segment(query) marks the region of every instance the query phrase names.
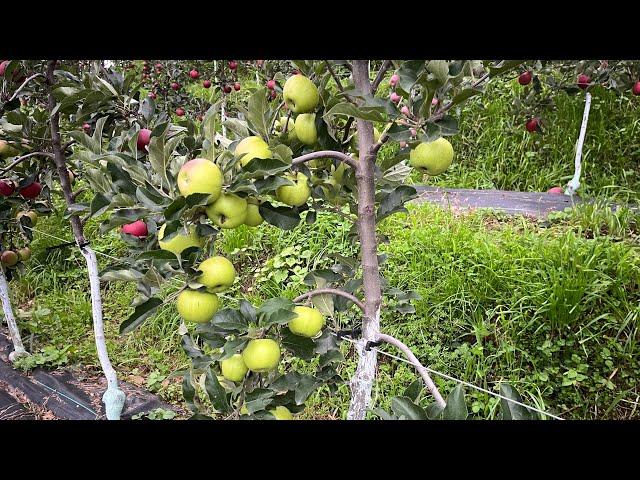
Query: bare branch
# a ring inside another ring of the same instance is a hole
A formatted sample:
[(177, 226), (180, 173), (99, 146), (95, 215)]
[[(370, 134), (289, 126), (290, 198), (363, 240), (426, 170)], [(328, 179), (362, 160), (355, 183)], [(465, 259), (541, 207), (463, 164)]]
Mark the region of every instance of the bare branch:
[(377, 75), (372, 84), (372, 94), (375, 94), (379, 85), (383, 79), (385, 74), (390, 67), (391, 67), (392, 63), (390, 60), (385, 60), (382, 65)]
[(445, 407), (446, 403), (430, 376), (427, 370), (419, 361), (408, 346), (394, 337), (389, 335), (380, 333), (378, 336), (377, 341), (384, 342), (394, 346), (403, 352), (408, 359), (416, 368), (420, 374), (427, 388), (433, 396), (440, 407)]
[(333, 69), (329, 61), (326, 60), (324, 61), (328, 68), (332, 76), (340, 91), (343, 95), (346, 100), (355, 105), (357, 103), (346, 94), (343, 86), (339, 78)]
[(298, 303), (307, 298), (323, 294), (330, 294), (340, 296), (349, 300), (360, 308), (363, 312), (365, 308), (363, 303), (353, 295), (346, 292), (342, 290), (330, 288), (322, 288), (307, 292), (297, 297), (293, 301), (294, 303)]
[(358, 162), (353, 158), (343, 153), (335, 151), (328, 150), (326, 151), (320, 151), (314, 152), (300, 156), (293, 160), (292, 163), (293, 166), (301, 164), (315, 159), (322, 158), (331, 158), (336, 159), (345, 163), (357, 171), (359, 167)]
[(52, 159), (55, 158), (53, 154), (46, 152), (33, 152), (28, 154), (27, 154), (20, 157), (6, 167), (0, 170), (0, 174), (8, 171), (23, 161), (31, 157), (36, 156), (45, 156)]

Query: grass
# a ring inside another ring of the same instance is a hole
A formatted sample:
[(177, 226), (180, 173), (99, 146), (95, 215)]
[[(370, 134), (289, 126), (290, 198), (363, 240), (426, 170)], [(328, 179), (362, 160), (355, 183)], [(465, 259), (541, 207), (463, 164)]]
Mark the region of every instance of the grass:
[[(626, 208), (612, 208), (604, 199), (637, 203), (640, 197), (638, 115), (638, 101), (615, 98), (610, 92), (595, 90), (585, 149), (584, 194), (599, 200), (538, 222), (519, 217), (506, 217), (488, 212), (457, 214), (428, 205), (412, 206), (408, 214), (397, 214), (384, 221), (380, 228), (391, 240), (380, 249), (389, 256), (382, 273), (391, 286), (416, 290), (422, 299), (414, 301), (415, 313), (401, 316), (386, 308), (382, 313), (383, 330), (405, 341), (432, 368), (491, 390), (506, 379), (519, 390), (526, 402), (570, 418), (637, 418), (640, 322), (640, 223), (638, 213)], [(583, 107), (581, 97), (559, 96), (554, 109), (543, 112), (545, 135), (529, 135), (511, 113), (510, 99), (519, 87), (513, 82), (494, 82), (483, 97), (475, 97), (462, 113), (459, 136), (451, 138), (457, 153), (451, 170), (431, 183), (446, 186), (538, 191), (566, 182), (573, 174), (573, 151)], [(12, 293), (29, 350), (40, 351), (39, 364), (81, 363), (88, 368), (99, 369), (93, 341), (86, 273), (82, 256), (73, 248), (46, 250), (60, 241), (36, 233), (28, 274), (12, 285)], [(320, 213), (316, 223), (285, 232), (266, 225), (253, 229), (244, 227), (224, 232), (219, 249), (234, 259), (240, 279), (223, 297), (224, 306), (232, 306), (243, 297), (256, 304), (279, 294), (291, 298), (306, 290), (301, 280), (311, 270), (331, 266), (330, 254), (352, 255), (358, 250), (348, 237), (349, 226), (332, 214)], [(135, 286), (119, 282), (102, 285), (109, 353), (121, 377), (146, 386), (171, 402), (181, 402), (180, 385), (170, 373), (189, 365), (179, 343), (177, 311), (169, 305), (133, 333), (120, 338), (117, 326), (131, 312)], [(388, 408), (391, 396), (400, 395), (417, 377), (411, 366), (380, 355), (379, 375), (374, 387), (374, 406)], [(333, 396), (322, 389), (309, 399), (302, 418), (344, 418), (350, 394), (345, 382)], [(96, 250), (117, 257), (126, 247), (115, 232), (101, 237), (91, 222), (87, 235)], [(497, 400), (481, 392), (465, 391), (473, 416), (493, 419), (497, 413)], [(70, 230), (60, 214), (38, 220), (37, 230), (70, 240)], [(340, 372), (346, 381), (355, 369), (355, 356), (346, 343), (342, 346), (347, 359)], [(454, 383), (434, 377), (446, 396)], [(356, 319), (344, 313), (335, 324), (347, 325)], [(293, 359), (296, 368), (309, 371), (313, 366)], [(112, 261), (99, 255), (101, 268)], [(388, 155), (398, 146), (388, 145), (383, 149)]]

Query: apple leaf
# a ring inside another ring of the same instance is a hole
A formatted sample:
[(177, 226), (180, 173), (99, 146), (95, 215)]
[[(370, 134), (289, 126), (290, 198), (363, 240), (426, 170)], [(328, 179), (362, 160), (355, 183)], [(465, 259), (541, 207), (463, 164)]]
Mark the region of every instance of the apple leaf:
[(190, 372), (186, 371), (183, 377), (182, 387), (183, 397), (190, 411), (195, 412), (199, 412), (199, 408), (197, 406), (195, 402), (196, 392), (192, 382), (192, 378)]
[(386, 121), (385, 110), (383, 107), (358, 107), (348, 102), (343, 102), (335, 105), (326, 112), (322, 117), (328, 122), (332, 116), (341, 115), (349, 116), (375, 122), (382, 122)]
[(344, 361), (344, 357), (338, 348), (333, 350), (330, 350), (320, 356), (319, 363), (319, 367), (324, 367), (332, 363), (339, 363)]
[(208, 397), (216, 410), (223, 413), (227, 413), (231, 410), (224, 387), (220, 384), (216, 376), (212, 374), (211, 369), (208, 367), (206, 371), (205, 382), (205, 389)]
[(257, 313), (255, 308), (251, 305), (252, 304), (244, 299), (240, 301), (240, 306), (239, 310), (240, 312), (246, 320), (248, 324), (257, 324)]
[(271, 116), (267, 113), (269, 110), (267, 96), (268, 98), (266, 86), (256, 89), (255, 93), (249, 98), (247, 106), (247, 120), (260, 135), (264, 138), (268, 138), (271, 122)]
[(132, 282), (137, 281), (143, 278), (144, 276), (142, 273), (134, 269), (104, 269), (100, 274), (100, 280), (105, 282), (110, 281), (119, 281)]
[(135, 258), (138, 260), (145, 260), (149, 259), (156, 260), (176, 260), (176, 255), (172, 252), (166, 250), (159, 249), (155, 250), (151, 250), (143, 252)]
[(247, 324), (246, 320), (240, 312), (229, 308), (226, 308), (216, 313), (212, 321), (214, 326), (228, 331), (241, 332), (246, 330)]
[[(164, 216), (167, 221), (176, 221), (180, 219), (182, 211), (186, 205), (186, 199), (182, 196), (178, 196), (164, 211)], [(167, 235), (167, 231), (165, 231), (165, 236)]]
[(394, 414), (398, 416), (400, 420), (427, 420), (428, 418), (427, 414), (424, 409), (417, 405), (408, 397), (401, 396), (392, 398), (391, 403), (391, 408)]
[(245, 337), (240, 337), (232, 340), (228, 340), (224, 345), (223, 349), (223, 353), (218, 360), (223, 360), (231, 357), (237, 353), (244, 348), (246, 344), (249, 340)]
[[(535, 420), (539, 419), (536, 413), (522, 406), (504, 399), (501, 399), (502, 420)], [(516, 390), (508, 384), (502, 383), (500, 386), (500, 394), (508, 398), (518, 401), (522, 403), (522, 398)]]
[(162, 299), (156, 297), (152, 297), (143, 303), (137, 306), (134, 311), (127, 320), (124, 321), (120, 324), (119, 333), (124, 334), (131, 332), (140, 325), (160, 307), (163, 303)]
[(257, 388), (252, 391), (246, 394), (245, 399), (245, 404), (247, 411), (249, 415), (262, 410), (271, 403), (274, 396), (275, 392), (271, 390), (263, 388)]
[(261, 158), (253, 158), (248, 164), (243, 167), (243, 173), (253, 178), (256, 177), (263, 177), (276, 174), (287, 170), (292, 166), (280, 160), (275, 158), (259, 159)]
[(418, 397), (420, 393), (423, 388), (423, 382), (421, 378), (417, 378), (408, 386), (403, 395), (405, 397), (407, 397), (413, 401), (411, 402), (416, 402)]
[(295, 401), (297, 405), (302, 405), (313, 392), (321, 382), (316, 378), (314, 376), (305, 374), (301, 376), (300, 380), (295, 390)]
[(94, 197), (91, 202), (90, 211), (90, 217), (97, 216), (95, 215), (100, 215), (105, 212), (108, 208), (110, 204), (110, 199), (101, 193), (97, 193)]
[(299, 223), (301, 219), (297, 210), (293, 208), (281, 206), (279, 207), (275, 207), (269, 202), (264, 202), (259, 207), (259, 213), (266, 221), (268, 223), (284, 230), (290, 230), (296, 227)]
[(258, 179), (253, 183), (258, 193), (261, 194), (275, 192), (278, 187), (288, 185), (296, 185), (292, 181), (280, 176), (269, 176), (262, 179)]
[(492, 76), (496, 76), (511, 70), (517, 67), (525, 61), (523, 60), (504, 60), (500, 66), (489, 66), (489, 71)]
[(282, 345), (292, 353), (304, 360), (309, 361), (313, 358), (314, 354), (315, 345), (312, 339), (294, 334), (287, 328), (282, 328)]
[(416, 188), (406, 185), (400, 185), (388, 194), (384, 194), (380, 202), (379, 208), (378, 208), (376, 221), (379, 222), (390, 215), (397, 212), (405, 212), (407, 211), (403, 204), (416, 197), (417, 193)]
[(468, 412), (464, 396), (464, 391), (462, 385), (458, 384), (450, 393), (447, 397), (446, 402), (446, 406), (440, 415), (440, 418), (444, 420), (466, 420), (468, 416)]

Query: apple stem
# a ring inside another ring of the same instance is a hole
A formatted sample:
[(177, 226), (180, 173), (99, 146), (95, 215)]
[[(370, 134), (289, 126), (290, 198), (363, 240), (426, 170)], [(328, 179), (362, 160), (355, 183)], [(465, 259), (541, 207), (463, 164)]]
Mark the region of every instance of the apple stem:
[(420, 362), (407, 345), (394, 337), (386, 334), (379, 334), (377, 340), (379, 342), (384, 342), (394, 346), (403, 352), (408, 359), (416, 368), (423, 379), (428, 390), (433, 396), (440, 407), (445, 408), (446, 403), (435, 384), (431, 378), (427, 370)]
[(568, 183), (564, 193), (569, 196), (573, 196), (580, 186), (580, 179), (582, 167), (581, 160), (583, 147), (588, 121), (591, 103), (591, 94), (586, 91), (585, 100), (585, 104), (579, 136), (576, 143), (575, 170), (574, 175), (570, 182)]
[(7, 322), (9, 330), (9, 334), (15, 350), (10, 355), (10, 360), (23, 356), (29, 355), (24, 347), (12, 308), (9, 293), (9, 289), (5, 274), (3, 267), (0, 267), (0, 297), (5, 318)]
[[(126, 398), (124, 392), (119, 389), (117, 376), (108, 356), (105, 339), (98, 265), (95, 253), (87, 244), (84, 234), (82, 223), (78, 215), (74, 214), (69, 218), (76, 242), (87, 264), (90, 286), (94, 335), (98, 357), (107, 381), (107, 389), (103, 396), (107, 420), (119, 420)], [(73, 196), (64, 153), (61, 146), (59, 123), (59, 111), (50, 116), (51, 142), (58, 174), (67, 206), (74, 204)], [(46, 78), (49, 87), (48, 106), (50, 113), (54, 112), (56, 105), (56, 100), (53, 94), (55, 83), (54, 73), (56, 60), (50, 60), (48, 66)]]

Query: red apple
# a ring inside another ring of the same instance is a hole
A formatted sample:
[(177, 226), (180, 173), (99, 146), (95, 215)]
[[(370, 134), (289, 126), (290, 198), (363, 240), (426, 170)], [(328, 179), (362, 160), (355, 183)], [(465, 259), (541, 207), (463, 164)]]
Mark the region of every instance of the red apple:
[(632, 88), (632, 93), (637, 96), (640, 95), (640, 81), (639, 81), (635, 83)]
[(400, 141), (399, 144), (400, 148), (404, 148), (408, 145), (406, 141)]
[(409, 109), (406, 105), (401, 108), (401, 113), (406, 116), (410, 116), (411, 114)]
[(150, 141), (151, 134), (151, 130), (145, 128), (140, 130), (137, 140), (137, 149), (141, 151), (146, 151), (146, 147), (149, 145)]
[(172, 89), (177, 91), (180, 87), (180, 84), (176, 82), (172, 82), (170, 86)]
[(129, 234), (135, 236), (139, 238), (145, 238), (148, 234), (148, 229), (146, 224), (141, 220), (139, 220), (132, 223), (124, 225), (120, 228), (122, 233)]
[(271, 79), (266, 84), (267, 88), (270, 90), (274, 90), (276, 85), (276, 84), (275, 80)]
[(548, 190), (547, 193), (554, 195), (563, 195), (564, 193), (563, 188), (559, 186), (555, 186), (557, 187), (553, 187)]
[(520, 85), (527, 85), (531, 82), (532, 78), (532, 73), (529, 71), (525, 71), (527, 72), (523, 72), (518, 78), (518, 81)]
[(230, 85), (226, 85), (223, 87), (224, 93), (230, 93), (232, 89)]
[(39, 182), (34, 182), (22, 188), (19, 192), (22, 197), (26, 199), (34, 199), (41, 193), (42, 187)]
[(199, 78), (199, 72), (197, 70), (193, 69), (189, 72), (189, 74), (192, 79), (196, 79)]
[(9, 63), (9, 60), (6, 60), (0, 63), (0, 76), (4, 76), (5, 71)]
[(295, 69), (294, 69), (292, 73), (294, 75), (298, 75), (300, 73), (299, 70)]
[(15, 190), (15, 186), (11, 180), (0, 180), (0, 195), (5, 196), (9, 196), (13, 194)]
[(162, 64), (158, 63), (155, 66), (156, 69), (158, 70), (162, 69)]
[(206, 80), (204, 81), (203, 82), (203, 87), (207, 89), (211, 87), (212, 84), (210, 80)]
[(274, 91), (271, 91), (270, 96), (271, 99), (275, 99), (277, 95), (278, 94)]
[(527, 131), (530, 132), (535, 132), (537, 129), (538, 124), (538, 120), (535, 118), (533, 118), (526, 122), (525, 126)]
[(86, 123), (84, 123), (82, 127), (85, 132), (88, 132), (91, 128), (90, 124)]
[(239, 82), (235, 82), (233, 86), (233, 87), (235, 91), (239, 91), (241, 88), (241, 84)]
[(157, 97), (157, 96), (155, 92), (150, 92), (148, 95), (148, 97), (155, 100)]
[(400, 79), (399, 75), (395, 74), (393, 74), (390, 80), (390, 85), (393, 87), (395, 87), (399, 81)]
[(413, 138), (417, 137), (417, 130), (415, 128), (411, 128), (410, 131), (410, 133)]
[(3, 265), (10, 267), (14, 266), (18, 263), (19, 259), (19, 258), (17, 253), (10, 250), (7, 250), (2, 252), (0, 256), (0, 262)]
[(184, 116), (185, 115), (185, 111), (182, 107), (178, 107), (175, 111), (175, 114), (180, 117)]
[(402, 97), (395, 92), (392, 92), (390, 96), (390, 100), (394, 103), (397, 104), (400, 102), (401, 98)]
[(584, 74), (580, 74), (578, 77), (577, 82), (578, 86), (582, 89), (587, 89), (591, 81), (590, 77)]
[(232, 60), (228, 62), (228, 65), (231, 70), (236, 70), (237, 66), (237, 62), (234, 60)]
[(433, 106), (438, 105), (439, 101), (436, 97), (432, 98), (432, 102), (431, 102)]

